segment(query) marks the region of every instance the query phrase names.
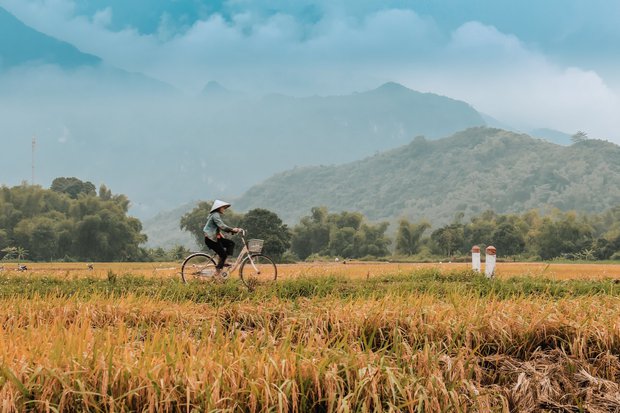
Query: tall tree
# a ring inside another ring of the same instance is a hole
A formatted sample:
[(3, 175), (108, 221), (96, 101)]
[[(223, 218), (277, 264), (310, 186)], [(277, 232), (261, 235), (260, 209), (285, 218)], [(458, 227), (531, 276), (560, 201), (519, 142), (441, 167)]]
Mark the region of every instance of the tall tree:
[(580, 221), (575, 213), (562, 213), (557, 211), (554, 215), (544, 218), (540, 227), (534, 240), (541, 258), (546, 260), (564, 255), (568, 255), (577, 253), (591, 246), (592, 240), (591, 234), (593, 230), (586, 222)]
[(299, 258), (304, 259), (315, 253), (325, 253), (329, 244), (330, 238), (330, 226), (328, 222), (328, 213), (326, 207), (312, 207), (310, 216), (306, 216), (301, 219), (299, 224), (294, 227), (291, 243), (292, 252), (296, 254)]
[(383, 256), (388, 254), (388, 248), (390, 241), (385, 235), (388, 223), (381, 223), (373, 225), (366, 223), (362, 214), (358, 212), (345, 212), (329, 214), (325, 207), (313, 207), (310, 215), (302, 218), (299, 224), (294, 227), (291, 249), (299, 258), (304, 259), (313, 254), (342, 256), (353, 258), (358, 258), (369, 255), (376, 256)]
[(523, 235), (516, 226), (508, 222), (503, 222), (496, 227), (492, 234), (492, 243), (496, 247), (498, 255), (510, 256), (519, 254), (523, 252), (525, 247), (525, 240)]
[(248, 236), (252, 238), (264, 239), (264, 253), (275, 259), (279, 259), (282, 255), (290, 246), (291, 235), (290, 231), (277, 214), (268, 210), (259, 208), (248, 211), (243, 217), (241, 221), (241, 226), (248, 231)]
[(447, 256), (451, 256), (458, 252), (460, 247), (464, 244), (464, 229), (462, 224), (450, 224), (434, 231), (431, 235), (431, 239), (435, 245), (435, 250)]
[(589, 139), (588, 134), (582, 131), (579, 131), (577, 132), (570, 137), (571, 141), (573, 144), (583, 142)]
[(407, 219), (402, 219), (399, 224), (396, 237), (396, 252), (407, 255), (414, 255), (419, 251), (421, 238), (425, 231), (430, 228), (430, 222), (424, 221), (417, 223), (410, 223)]
[(60, 178), (55, 178), (52, 182), (50, 189), (55, 192), (64, 193), (75, 199), (81, 194), (92, 195), (96, 193), (96, 187), (89, 181), (85, 182), (75, 177), (58, 177)]

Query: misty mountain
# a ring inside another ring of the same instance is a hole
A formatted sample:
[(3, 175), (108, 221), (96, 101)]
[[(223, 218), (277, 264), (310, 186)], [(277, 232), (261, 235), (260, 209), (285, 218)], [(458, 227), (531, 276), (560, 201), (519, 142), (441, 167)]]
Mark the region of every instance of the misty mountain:
[(489, 128), (473, 128), (433, 142), (419, 136), (407, 145), (358, 161), (336, 166), (320, 166), (297, 168), (278, 174), (247, 191), (234, 205), (239, 210), (261, 207), (275, 211), (289, 223), (294, 223), (300, 217), (309, 213), (311, 207), (323, 205), (334, 211), (351, 210), (360, 211), (373, 220), (393, 220), (403, 216), (414, 220), (427, 219), (436, 225), (448, 222), (459, 212), (469, 216), (491, 209), (499, 213), (521, 212), (534, 208), (555, 208), (590, 212), (599, 211), (620, 204), (620, 146), (605, 141), (591, 140), (565, 147), (535, 139), (527, 135)]
[[(30, 94), (39, 99), (55, 98), (55, 94), (60, 96), (71, 95), (76, 92), (82, 97), (104, 94), (108, 95), (114, 90), (118, 93), (176, 93), (176, 89), (164, 82), (153, 79), (140, 73), (132, 73), (107, 65), (97, 56), (82, 52), (72, 45), (44, 34), (26, 25), (0, 6), (0, 72), (14, 69), (8, 81), (0, 82), (0, 92), (11, 95), (16, 90), (20, 91), (20, 97)], [(66, 75), (64, 79), (58, 79), (62, 74)]]
[(180, 230), (180, 218), (196, 206), (197, 202), (191, 202), (172, 209), (174, 210), (160, 212), (155, 216), (143, 221), (143, 232), (147, 235), (148, 239), (145, 247), (160, 247), (169, 248), (178, 245), (184, 246), (193, 250), (197, 250), (196, 242), (192, 235), (188, 232)]
[[(152, 93), (147, 86), (143, 91), (112, 85), (124, 83), (112, 79), (108, 82), (97, 73), (82, 70), (70, 75), (52, 74), (47, 78), (41, 74), (14, 82), (13, 88), (0, 103), (0, 144), (11, 144), (13, 152), (0, 154), (0, 161), (7, 168), (3, 183), (17, 183), (30, 178), (30, 142), (33, 135), (37, 136), (37, 182), (44, 184), (59, 176), (75, 176), (98, 184), (104, 183), (117, 192), (126, 193), (133, 202), (132, 213), (143, 219), (191, 200), (237, 196), (250, 187), (276, 173), (296, 166), (350, 162), (404, 144), (419, 134), (434, 138), (472, 126), (485, 124), (479, 114), (467, 103), (428, 93), (420, 93), (396, 84), (388, 84), (370, 91), (340, 96), (293, 97), (281, 95), (258, 97), (235, 94), (230, 98), (173, 95)], [(0, 77), (0, 90), (9, 88), (7, 78)], [(53, 93), (40, 94), (40, 88), (55, 88)], [(28, 95), (23, 89), (28, 84)]]
[(101, 63), (101, 59), (96, 56), (84, 53), (68, 43), (60, 41), (37, 31), (27, 26), (0, 6), (0, 69), (5, 69), (29, 63), (42, 64), (53, 64), (65, 68), (74, 68), (87, 65), (89, 66)]

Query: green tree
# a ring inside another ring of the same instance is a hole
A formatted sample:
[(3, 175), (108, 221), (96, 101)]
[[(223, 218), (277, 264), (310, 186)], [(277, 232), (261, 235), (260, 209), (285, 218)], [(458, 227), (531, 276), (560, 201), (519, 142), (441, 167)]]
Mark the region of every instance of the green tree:
[(604, 238), (599, 238), (593, 243), (594, 255), (597, 259), (606, 260), (611, 258), (616, 254), (620, 253), (620, 233), (619, 235), (610, 239)]
[(496, 247), (498, 254), (505, 256), (510, 256), (519, 254), (523, 252), (525, 247), (525, 240), (523, 235), (516, 226), (508, 222), (503, 222), (496, 227), (492, 234), (492, 244)]
[(544, 218), (540, 227), (537, 231), (534, 241), (537, 248), (538, 255), (543, 259), (549, 259), (565, 255), (566, 256), (577, 253), (591, 246), (592, 240), (591, 234), (593, 229), (586, 223), (579, 221), (575, 213), (560, 213), (556, 212), (554, 216)]
[(91, 195), (96, 195), (96, 187), (89, 181), (85, 182), (75, 177), (60, 177), (53, 180), (50, 189), (53, 191), (69, 195), (72, 199), (76, 199), (80, 194)]
[(356, 255), (352, 258), (361, 258), (366, 256), (381, 257), (388, 255), (389, 251), (388, 248), (391, 242), (385, 235), (385, 233), (389, 225), (386, 221), (373, 225), (365, 223), (361, 225), (360, 229), (356, 235)]
[(358, 212), (354, 212), (344, 211), (339, 213), (329, 214), (327, 216), (327, 221), (329, 224), (341, 229), (344, 228), (351, 228), (355, 230), (355, 231), (359, 230), (364, 220), (364, 216)]
[(495, 212), (488, 210), (477, 216), (472, 218), (470, 223), (464, 226), (463, 230), (464, 232), (464, 244), (461, 246), (464, 251), (469, 251), (470, 248), (475, 245), (484, 246), (493, 244), (493, 239), (492, 235), (497, 224), (496, 221), (498, 217)]
[[(4, 187), (0, 188), (0, 228), (2, 238), (6, 238), (6, 245), (16, 244), (29, 251), (32, 260), (71, 259), (117, 261), (143, 259), (145, 254), (139, 245), (146, 240), (140, 221), (127, 215), (129, 201), (125, 195), (111, 195), (104, 199), (97, 197), (90, 185), (84, 184), (85, 191), (74, 193), (44, 189), (38, 186), (22, 185), (11, 188)], [(79, 186), (79, 179), (56, 180), (56, 187), (68, 182)]]
[(15, 247), (6, 247), (1, 250), (1, 251), (4, 255), (3, 254), (2, 260), (10, 260), (16, 257), (17, 253), (17, 248)]
[(48, 261), (58, 257), (58, 233), (56, 229), (57, 225), (53, 219), (45, 216), (39, 216), (31, 218), (25, 219), (19, 222), (16, 226), (13, 233), (15, 241), (19, 244), (32, 251), (31, 256), (32, 260), (44, 260)]
[(108, 189), (106, 185), (102, 184), (99, 189), (99, 197), (103, 200), (111, 200), (112, 198), (112, 191), (109, 189)]
[(18, 261), (18, 265), (19, 267), (19, 262), (26, 259), (28, 257), (29, 253), (29, 251), (24, 248), (20, 246), (17, 246), (15, 252), (16, 250), (15, 254)]
[(327, 253), (327, 249), (330, 241), (330, 225), (328, 222), (328, 213), (326, 207), (312, 207), (310, 216), (306, 216), (301, 219), (299, 224), (294, 227), (291, 242), (291, 250), (302, 260), (315, 253)]
[(325, 207), (313, 207), (310, 215), (302, 218), (299, 224), (294, 227), (291, 248), (292, 252), (303, 260), (312, 254), (333, 255), (354, 258), (360, 258), (368, 255), (377, 256), (387, 255), (390, 242), (385, 235), (388, 224), (384, 223), (373, 225), (364, 222), (364, 216), (358, 212), (345, 212), (329, 214)]
[(27, 258), (29, 253), (24, 247), (19, 246), (17, 247), (6, 247), (1, 251), (5, 254), (2, 260), (6, 260), (17, 259), (19, 267), (19, 262)]
[(9, 245), (9, 239), (6, 230), (2, 229), (0, 229), (0, 251)]
[(402, 219), (399, 223), (399, 227), (397, 231), (396, 240), (396, 251), (401, 254), (408, 255), (414, 255), (419, 251), (422, 236), (425, 231), (430, 228), (430, 222), (424, 221), (417, 223), (410, 223), (407, 219)]
[(275, 259), (279, 259), (282, 255), (291, 246), (291, 233), (287, 226), (282, 221), (277, 214), (268, 210), (259, 208), (248, 211), (243, 217), (241, 221), (240, 226), (247, 230), (249, 237), (253, 238), (264, 239), (264, 244), (263, 249), (264, 253)]
[(570, 137), (571, 141), (573, 144), (583, 142), (588, 140), (589, 139), (588, 134), (582, 131), (579, 131), (577, 132)]
[(463, 225), (455, 223), (445, 226), (434, 231), (431, 235), (431, 239), (435, 245), (435, 251), (443, 254), (446, 256), (451, 256), (458, 252), (459, 247), (463, 245), (464, 241), (464, 230)]
[(185, 247), (181, 245), (176, 245), (170, 250), (170, 254), (169, 254), (173, 260), (181, 260), (185, 258), (186, 256), (190, 254), (190, 250)]

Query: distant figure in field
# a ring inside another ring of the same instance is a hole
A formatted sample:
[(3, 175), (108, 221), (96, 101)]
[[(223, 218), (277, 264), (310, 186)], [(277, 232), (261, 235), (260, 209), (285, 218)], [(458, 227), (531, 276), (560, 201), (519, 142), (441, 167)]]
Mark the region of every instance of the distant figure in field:
[(26, 271), (28, 269), (26, 265), (19, 265), (17, 270), (20, 271)]
[(87, 265), (88, 269), (88, 270), (92, 270), (94, 269), (94, 265), (92, 263)]
[(224, 266), (227, 256), (232, 255), (234, 250), (235, 244), (232, 240), (227, 239), (223, 237), (222, 232), (237, 233), (242, 230), (239, 228), (234, 228), (230, 227), (223, 222), (221, 215), (230, 207), (229, 203), (219, 200), (215, 200), (213, 204), (205, 225), (203, 229), (205, 236), (205, 244), (219, 256), (219, 260), (216, 266), (215, 276), (219, 277)]

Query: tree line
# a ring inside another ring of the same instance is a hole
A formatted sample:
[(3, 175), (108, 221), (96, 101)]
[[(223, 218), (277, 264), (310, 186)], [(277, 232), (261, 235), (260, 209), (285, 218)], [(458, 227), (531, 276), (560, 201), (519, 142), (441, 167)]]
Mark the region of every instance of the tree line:
[[(432, 254), (440, 254), (445, 256), (462, 255), (467, 253), (473, 245), (485, 246), (492, 245), (496, 247), (500, 256), (524, 259), (538, 259), (547, 260), (556, 258), (594, 260), (620, 259), (620, 205), (597, 214), (578, 214), (574, 212), (563, 212), (556, 209), (544, 215), (537, 210), (531, 210), (521, 214), (498, 214), (492, 211), (486, 211), (467, 222), (463, 222), (463, 215), (457, 215), (452, 223), (436, 229), (426, 238), (418, 240), (413, 250), (405, 250), (397, 244), (397, 251), (417, 254), (425, 249)], [(412, 225), (405, 221), (401, 221), (398, 231), (398, 236), (409, 233)]]
[[(389, 254), (389, 246), (391, 242), (386, 236), (387, 223), (369, 224), (360, 212), (329, 213), (325, 207), (314, 207), (310, 216), (302, 218), (299, 224), (290, 229), (274, 212), (259, 208), (251, 210), (242, 215), (231, 210), (226, 211), (225, 220), (229, 225), (245, 228), (252, 238), (264, 239), (264, 253), (280, 260), (303, 260), (313, 256), (338, 256), (354, 258), (360, 258), (368, 256), (379, 257)], [(212, 202), (201, 202), (198, 206), (181, 218), (180, 228), (191, 233), (199, 244), (204, 244), (204, 235), (202, 231), (211, 207)]]
[[(25, 184), (13, 187), (1, 186), (0, 191), (0, 249), (2, 258), (26, 258), (36, 261), (67, 260), (94, 261), (132, 261), (145, 259), (145, 252), (139, 245), (147, 240), (142, 232), (142, 224), (138, 219), (128, 216), (129, 200), (125, 195), (119, 194), (115, 195), (103, 184), (97, 192), (92, 183), (73, 178), (56, 178), (49, 189)], [(20, 257), (13, 257), (19, 253)]]
[[(264, 252), (279, 260), (291, 261), (330, 257), (357, 259), (404, 257), (415, 260), (425, 260), (440, 257), (457, 257), (467, 255), (473, 245), (497, 247), (499, 257), (511, 257), (515, 259), (547, 260), (557, 258), (592, 260), (620, 259), (620, 205), (597, 214), (580, 214), (555, 210), (545, 214), (535, 209), (521, 214), (498, 214), (492, 211), (486, 211), (466, 221), (461, 213), (448, 224), (435, 228), (427, 221), (412, 222), (402, 218), (390, 234), (388, 222), (370, 223), (362, 213), (350, 211), (330, 212), (326, 207), (314, 207), (292, 227), (287, 226), (276, 213), (262, 208), (254, 209), (243, 214), (228, 210), (224, 218), (230, 225), (247, 229), (250, 237), (264, 239)], [(13, 187), (0, 186), (0, 259), (27, 259), (35, 261), (69, 260), (90, 261), (161, 261), (180, 260), (190, 252), (184, 247), (145, 249), (142, 245), (147, 240), (139, 220), (128, 215), (129, 201), (125, 195), (115, 194), (103, 184), (98, 190), (91, 182), (65, 177), (55, 179), (49, 189), (25, 184)], [(198, 245), (204, 245), (203, 228), (210, 210), (211, 202), (202, 202), (181, 218), (180, 228), (192, 233)]]
[[(539, 210), (531, 210), (521, 214), (498, 214), (492, 211), (486, 211), (465, 222), (463, 214), (458, 214), (451, 223), (434, 229), (428, 221), (411, 222), (406, 219), (399, 220), (394, 236), (387, 235), (388, 222), (370, 223), (361, 213), (346, 211), (331, 214), (325, 207), (315, 207), (292, 228), (287, 227), (275, 213), (262, 209), (256, 209), (244, 214), (226, 212), (231, 225), (246, 227), (253, 237), (265, 239), (265, 250), (270, 255), (291, 260), (305, 260), (320, 257), (339, 257), (357, 259), (382, 258), (394, 255), (424, 260), (434, 257), (456, 257), (468, 255), (474, 244), (484, 248), (490, 245), (496, 246), (499, 257), (510, 257), (514, 259), (547, 260), (556, 258), (594, 260), (620, 259), (620, 205), (598, 214), (580, 214), (555, 210), (543, 215)], [(202, 226), (206, 220), (211, 203), (203, 202), (181, 219), (181, 228), (191, 232), (199, 243), (203, 244)]]

